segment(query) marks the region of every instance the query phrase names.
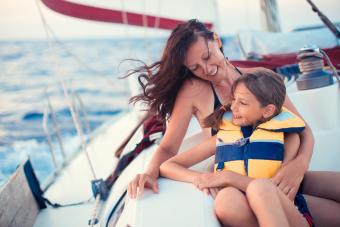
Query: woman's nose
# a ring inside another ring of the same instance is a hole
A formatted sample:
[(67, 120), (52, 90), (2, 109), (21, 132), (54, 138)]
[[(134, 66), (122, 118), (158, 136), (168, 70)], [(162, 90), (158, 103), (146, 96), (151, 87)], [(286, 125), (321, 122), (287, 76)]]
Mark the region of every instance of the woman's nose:
[(214, 75), (216, 69), (217, 68), (212, 65), (206, 64), (206, 67), (204, 67), (205, 69), (205, 74), (210, 75)]

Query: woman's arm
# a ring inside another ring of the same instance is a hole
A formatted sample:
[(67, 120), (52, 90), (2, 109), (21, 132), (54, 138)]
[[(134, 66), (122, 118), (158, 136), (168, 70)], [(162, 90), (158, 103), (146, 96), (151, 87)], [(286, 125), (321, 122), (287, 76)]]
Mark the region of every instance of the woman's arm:
[(187, 169), (190, 167), (210, 157), (215, 153), (216, 145), (216, 136), (210, 138), (202, 143), (187, 151), (183, 152), (176, 156), (170, 159), (163, 163), (160, 167), (160, 171), (162, 176), (179, 181), (194, 183), (195, 179), (200, 176), (201, 173), (193, 170)]
[[(272, 180), (285, 194), (287, 194), (290, 199), (293, 199), (297, 191), (305, 173), (308, 169), (312, 154), (314, 143), (314, 138), (311, 130), (308, 124), (306, 123), (305, 131), (304, 129), (300, 134), (299, 132), (300, 140), (300, 144), (297, 155), (293, 160), (283, 165), (282, 167), (274, 177)], [(284, 104), (284, 106), (303, 119), (293, 104), (287, 95)], [(290, 139), (288, 136), (288, 140)]]
[(195, 93), (196, 83), (187, 81), (180, 90), (177, 96), (170, 120), (169, 120), (165, 134), (157, 150), (153, 156), (145, 172), (153, 176), (158, 177), (159, 173), (159, 168), (162, 163), (177, 154), (186, 132), (190, 121), (193, 115), (195, 107), (194, 108)]
[[(314, 137), (312, 133), (312, 131), (307, 122), (305, 122), (306, 126), (304, 130), (300, 133), (299, 132), (300, 138), (300, 145), (296, 159), (298, 159), (301, 165), (302, 163), (303, 165), (307, 172), (312, 155), (314, 144)], [(287, 95), (284, 104), (284, 106), (300, 117), (302, 120), (303, 118), (299, 113), (291, 101)]]
[(194, 90), (195, 88), (195, 84), (188, 81), (187, 80), (178, 93), (172, 113), (170, 121), (168, 123), (166, 131), (162, 140), (158, 148), (155, 152), (144, 173), (136, 175), (134, 179), (129, 183), (128, 189), (128, 193), (131, 198), (136, 198), (137, 194), (137, 190), (139, 189), (139, 194), (143, 194), (144, 187), (151, 188), (154, 192), (158, 192), (157, 179), (159, 175), (159, 168), (162, 163), (177, 154), (179, 148), (181, 144), (189, 124), (191, 118), (193, 114), (194, 106), (195, 94)]

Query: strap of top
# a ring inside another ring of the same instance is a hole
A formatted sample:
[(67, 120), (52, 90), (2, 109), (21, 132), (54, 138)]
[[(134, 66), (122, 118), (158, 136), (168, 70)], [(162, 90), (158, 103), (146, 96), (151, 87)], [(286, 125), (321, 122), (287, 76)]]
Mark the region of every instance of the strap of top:
[(234, 67), (235, 69), (242, 77), (243, 73), (235, 66)]
[(221, 107), (221, 103), (214, 88), (212, 83), (210, 83), (213, 93), (214, 97), (214, 110), (216, 110), (220, 105)]
[[(212, 83), (210, 83), (210, 85), (212, 89), (214, 97), (214, 110), (216, 110), (216, 108), (217, 108), (222, 105), (222, 104), (219, 99), (217, 94)], [(241, 71), (235, 66), (234, 65), (235, 70), (242, 76), (243, 75)]]

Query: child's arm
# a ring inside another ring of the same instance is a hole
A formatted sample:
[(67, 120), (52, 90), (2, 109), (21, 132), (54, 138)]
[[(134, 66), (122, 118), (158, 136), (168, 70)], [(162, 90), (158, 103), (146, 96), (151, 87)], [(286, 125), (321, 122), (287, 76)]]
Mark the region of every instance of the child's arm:
[(163, 163), (160, 167), (160, 172), (161, 176), (169, 178), (175, 180), (193, 183), (201, 190), (205, 188), (224, 187), (228, 185), (235, 187), (243, 191), (246, 191), (247, 186), (253, 179), (239, 174), (231, 171), (222, 171), (214, 173), (203, 173), (188, 169), (190, 167), (195, 164), (208, 158), (215, 153), (216, 145), (216, 136), (214, 136), (204, 142), (185, 152), (179, 154), (175, 156)]
[(175, 156), (163, 163), (160, 167), (160, 172), (161, 176), (180, 181), (188, 182), (193, 183), (196, 177), (200, 176), (201, 173), (193, 170), (187, 169), (197, 163), (206, 159), (211, 156), (215, 153), (216, 145), (216, 136), (213, 136), (204, 142), (185, 152), (183, 152)]
[(201, 190), (205, 188), (209, 188), (222, 187), (231, 186), (245, 192), (249, 184), (253, 179), (247, 176), (244, 176), (239, 174), (232, 171), (218, 171), (220, 172), (210, 173), (203, 173), (199, 175), (201, 176), (196, 177), (195, 180), (194, 184)]

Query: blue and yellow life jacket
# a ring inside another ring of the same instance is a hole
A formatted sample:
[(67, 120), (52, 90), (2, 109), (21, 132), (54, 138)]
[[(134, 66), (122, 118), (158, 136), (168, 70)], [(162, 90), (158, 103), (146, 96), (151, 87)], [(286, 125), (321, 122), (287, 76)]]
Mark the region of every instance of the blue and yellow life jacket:
[(244, 129), (231, 123), (232, 112), (226, 112), (223, 117), (217, 137), (215, 160), (215, 171), (228, 170), (254, 178), (269, 178), (273, 177), (280, 167), (282, 163), (284, 155), (284, 133), (293, 132), (299, 132), (303, 130), (305, 126), (304, 121), (288, 110), (283, 108), (280, 114), (274, 117), (270, 120), (257, 126), (248, 138), (244, 138), (242, 131)]

